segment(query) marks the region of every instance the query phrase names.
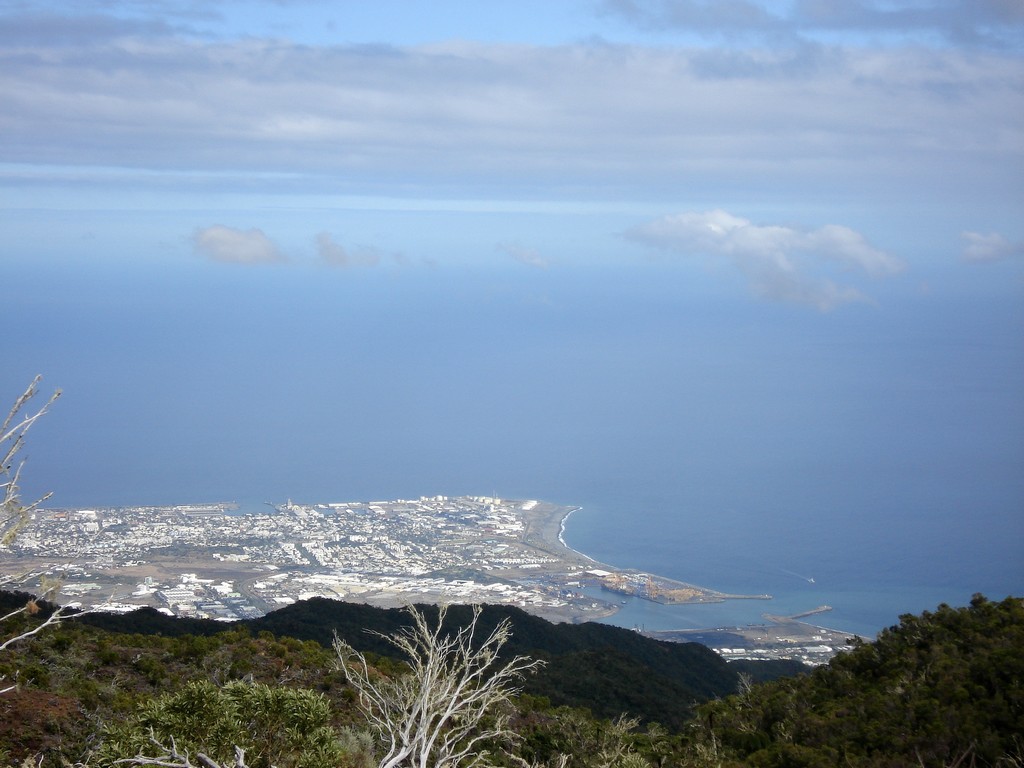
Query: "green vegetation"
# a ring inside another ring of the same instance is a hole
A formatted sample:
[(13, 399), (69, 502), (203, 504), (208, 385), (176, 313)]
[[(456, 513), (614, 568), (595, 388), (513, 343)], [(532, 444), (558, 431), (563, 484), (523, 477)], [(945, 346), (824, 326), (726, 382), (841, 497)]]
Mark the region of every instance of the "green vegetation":
[(197, 754), (201, 752), (215, 762), (226, 764), (235, 759), (236, 749), (243, 749), (250, 768), (332, 768), (367, 765), (372, 758), (372, 745), (368, 737), (344, 738), (331, 724), (331, 704), (324, 695), (302, 688), (235, 681), (219, 686), (208, 680), (188, 682), (177, 692), (159, 696), (145, 703), (126, 722), (107, 727), (100, 733), (100, 744), (89, 763), (103, 768), (114, 768), (117, 760), (171, 749)]
[(902, 616), (900, 624), (882, 632), (876, 642), (859, 646), (809, 675), (759, 686), (702, 708), (695, 728), (695, 742), (707, 751), (714, 751), (722, 765), (783, 766), (882, 766), (1021, 765), (1024, 755), (1024, 603), (1015, 597), (996, 603), (976, 595), (967, 609), (942, 606), (934, 613)]
[[(486, 607), (479, 617), (478, 638), (485, 638), (506, 619), (512, 632), (498, 654), (506, 662), (519, 654), (545, 660), (544, 668), (520, 681), (531, 688), (495, 711), (519, 737), (495, 763), (575, 768), (641, 766), (731, 766), (944, 767), (957, 765), (1021, 767), (1024, 755), (1024, 603), (1016, 597), (993, 603), (979, 596), (968, 606), (903, 617), (900, 624), (811, 672), (752, 684), (704, 649), (661, 643), (599, 625), (557, 625)], [(275, 621), (312, 630), (314, 613), (343, 625), (339, 635), (368, 661), (367, 680), (386, 689), (409, 669), (391, 644), (363, 630), (370, 627), (389, 635), (409, 625), (407, 612), (316, 602), (249, 625), (187, 624), (206, 633), (175, 635), (173, 619), (158, 635), (138, 632), (139, 625), (154, 630), (153, 612), (117, 617), (91, 615), (56, 625), (11, 647), (0, 658), (0, 671), (19, 686), (0, 698), (0, 756), (8, 765), (41, 755), (44, 768), (67, 762), (101, 766), (152, 747), (150, 758), (160, 754), (149, 733), (166, 751), (195, 756), (202, 752), (221, 765), (231, 764), (234, 747), (245, 749), (247, 766), (374, 766), (387, 749), (374, 739), (354, 688), (329, 646), (272, 632), (264, 626)], [(464, 627), (473, 616), (469, 608), (452, 607), (444, 618), (445, 628)], [(683, 703), (670, 700), (686, 669), (691, 687)], [(0, 610), (23, 604), (26, 596), (0, 592)], [(122, 621), (121, 632), (88, 624)], [(28, 627), (40, 617), (21, 616), (19, 627)], [(424, 612), (432, 626), (439, 617), (436, 610)], [(669, 717), (656, 716), (659, 701)], [(720, 677), (729, 688), (714, 690)]]
[[(678, 730), (693, 717), (694, 704), (735, 692), (741, 671), (759, 680), (806, 670), (801, 664), (784, 662), (753, 662), (746, 667), (734, 667), (704, 646), (656, 641), (626, 629), (595, 623), (578, 625), (554, 624), (510, 606), (487, 606), (480, 617), (480, 633), (490, 633), (505, 619), (511, 623), (511, 636), (502, 651), (506, 660), (520, 654), (546, 662), (544, 666), (521, 683), (525, 693), (548, 698), (554, 705), (587, 708), (596, 716), (611, 720), (623, 714)], [(264, 632), (306, 640), (330, 649), (336, 634), (360, 652), (395, 660), (403, 657), (385, 638), (410, 626), (408, 612), (398, 609), (386, 610), (364, 605), (315, 598), (279, 610), (255, 620), (236, 624), (254, 633)], [(158, 634), (169, 636), (189, 633), (210, 635), (225, 631), (223, 622), (173, 619), (148, 608), (123, 616), (96, 614), (82, 618), (82, 622), (116, 632)], [(470, 606), (452, 606), (444, 618), (449, 631), (465, 625), (472, 619)], [(434, 606), (420, 606), (426, 617), (435, 622), (439, 610)]]

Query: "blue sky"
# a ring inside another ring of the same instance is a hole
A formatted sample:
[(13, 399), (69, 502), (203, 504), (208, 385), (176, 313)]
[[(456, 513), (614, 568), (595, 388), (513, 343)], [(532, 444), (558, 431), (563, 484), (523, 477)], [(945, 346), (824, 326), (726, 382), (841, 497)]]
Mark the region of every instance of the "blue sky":
[[(0, 1), (0, 275), (3, 290), (0, 393), (12, 399), (37, 372), (67, 395), (36, 432), (25, 486), (69, 505), (140, 501), (498, 491), (526, 495), (637, 492), (685, 466), (700, 466), (707, 485), (679, 480), (665, 492), (696, 503), (719, 497), (746, 504), (813, 466), (852, 497), (932, 504), (940, 487), (952, 509), (985, 506), (987, 528), (1021, 536), (1024, 376), (1024, 5), (1008, 0), (713, 2), (694, 0), (278, 2)], [(1018, 578), (1024, 569), (1019, 555), (1006, 566)]]

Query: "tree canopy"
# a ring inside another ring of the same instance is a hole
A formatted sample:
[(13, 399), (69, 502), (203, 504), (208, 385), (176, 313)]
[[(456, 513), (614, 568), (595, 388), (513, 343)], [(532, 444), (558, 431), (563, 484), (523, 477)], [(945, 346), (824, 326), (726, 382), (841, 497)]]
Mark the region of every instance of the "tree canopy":
[(899, 624), (883, 631), (875, 642), (862, 644), (808, 675), (753, 687), (742, 693), (705, 706), (699, 713), (698, 741), (717, 746), (724, 758), (759, 766), (812, 765), (891, 766), (946, 766), (965, 761), (994, 766), (1001, 760), (1024, 757), (1024, 601), (1012, 597), (996, 603), (976, 594), (968, 607), (958, 608), (942, 605), (934, 612), (902, 616)]

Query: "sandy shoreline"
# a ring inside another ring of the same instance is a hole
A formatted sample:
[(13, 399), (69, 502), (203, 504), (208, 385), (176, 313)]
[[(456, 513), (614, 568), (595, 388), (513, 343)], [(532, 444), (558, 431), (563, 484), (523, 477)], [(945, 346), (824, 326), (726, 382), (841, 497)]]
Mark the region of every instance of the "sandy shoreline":
[(596, 564), (598, 562), (591, 557), (570, 547), (566, 542), (564, 538), (567, 522), (571, 516), (582, 509), (582, 507), (572, 507), (562, 516), (559, 525), (559, 531), (557, 537), (557, 541), (568, 551), (585, 558), (590, 561)]

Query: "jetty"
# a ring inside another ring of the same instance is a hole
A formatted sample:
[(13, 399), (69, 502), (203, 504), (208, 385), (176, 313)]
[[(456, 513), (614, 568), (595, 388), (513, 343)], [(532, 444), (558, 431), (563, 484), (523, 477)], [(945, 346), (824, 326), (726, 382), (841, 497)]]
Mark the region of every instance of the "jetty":
[(822, 605), (813, 609), (792, 615), (788, 616), (783, 616), (768, 614), (762, 614), (763, 618), (777, 624), (793, 622), (815, 615), (832, 611), (832, 607), (828, 605)]

